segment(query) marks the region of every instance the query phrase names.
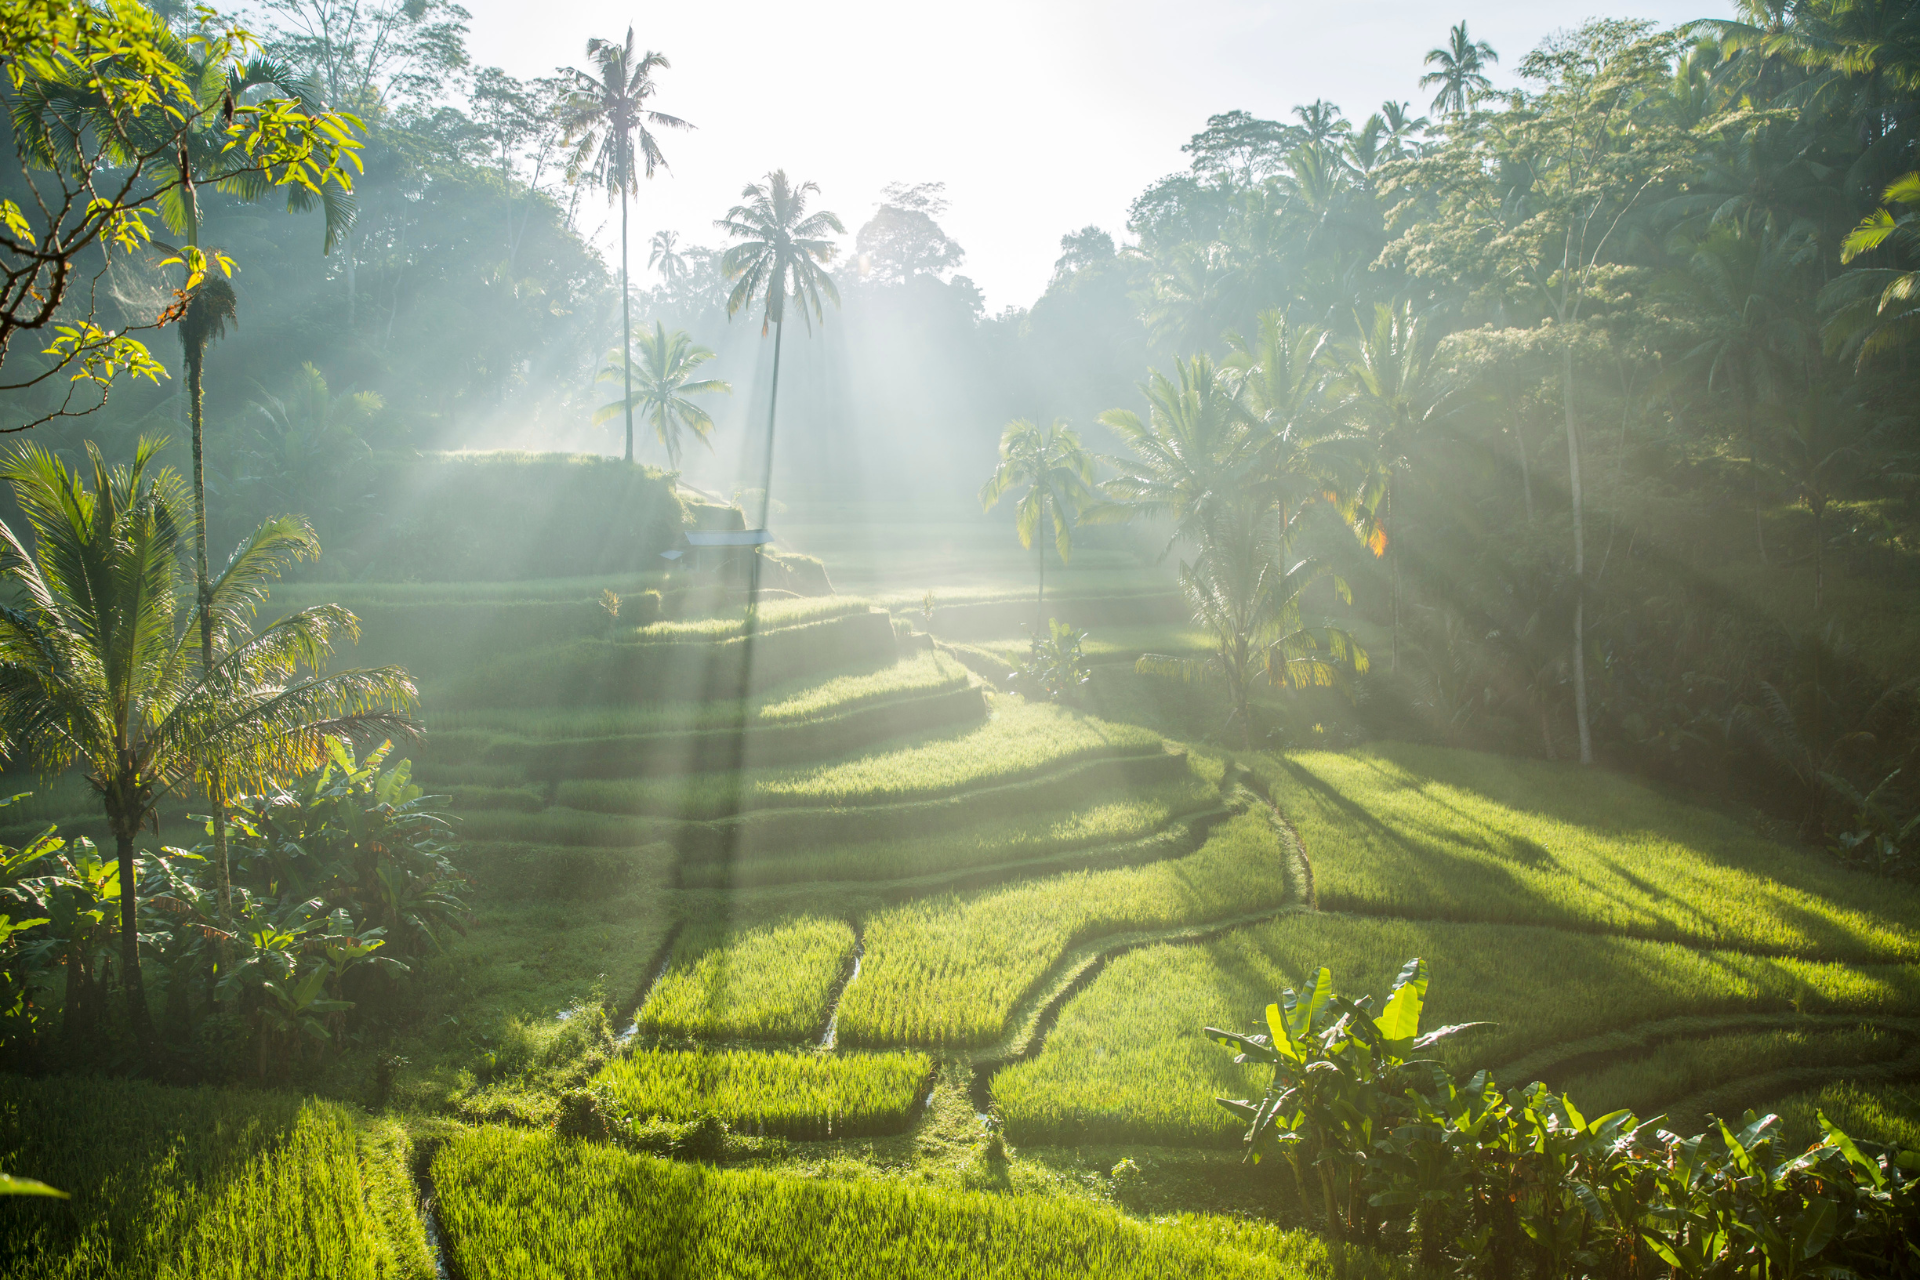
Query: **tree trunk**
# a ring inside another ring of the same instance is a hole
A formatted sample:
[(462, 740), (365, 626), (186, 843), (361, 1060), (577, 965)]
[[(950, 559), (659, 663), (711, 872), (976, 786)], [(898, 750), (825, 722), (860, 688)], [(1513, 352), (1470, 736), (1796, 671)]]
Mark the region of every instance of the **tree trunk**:
[(1591, 738), (1584, 662), (1584, 605), (1585, 601), (1583, 499), (1578, 430), (1574, 409), (1572, 348), (1570, 339), (1563, 349), (1563, 404), (1568, 446), (1574, 552), (1574, 585), (1576, 600), (1573, 628), (1573, 675), (1580, 764), (1592, 764)]
[[(782, 320), (775, 322), (775, 346), (770, 393), (768, 427), (763, 475), (762, 496), (758, 527), (766, 530), (771, 501), (771, 478), (774, 456), (778, 387), (784, 325)], [(762, 568), (762, 548), (755, 546), (749, 572), (747, 612), (749, 618), (753, 618)]]
[[(204, 472), (203, 352), (205, 347), (187, 352), (194, 503), (196, 523), (195, 550), (196, 587), (200, 608), (200, 637), (203, 674), (210, 676), (214, 667), (213, 622), (210, 611), (211, 596)], [(217, 761), (210, 760), (208, 792), (213, 812), (215, 839), (215, 861), (222, 922), (230, 919), (231, 897), (223, 786)]]
[(133, 833), (116, 820), (114, 830), (120, 885), (121, 913), (120, 930), (122, 982), (126, 996), (130, 1026), (142, 1057), (151, 1053), (154, 1035), (140, 964), (137, 925), (137, 899)]
[(1520, 418), (1516, 413), (1513, 420), (1513, 429), (1519, 457), (1527, 522), (1531, 525), (1535, 520), (1535, 509), (1530, 477), (1530, 460)]
[(1814, 521), (1814, 581), (1813, 606), (1816, 613), (1821, 609), (1823, 586), (1823, 562), (1824, 540), (1822, 526), (1823, 506), (1811, 504)]
[(1045, 546), (1043, 539), (1036, 534), (1035, 543), (1038, 587), (1036, 598), (1036, 639), (1046, 626), (1044, 606)]
[(1390, 643), (1390, 673), (1398, 674), (1398, 637), (1400, 626), (1400, 583), (1399, 562), (1400, 556), (1396, 543), (1398, 531), (1394, 525), (1391, 505), (1392, 491), (1392, 477), (1389, 473), (1383, 503), (1387, 519), (1387, 541), (1385, 550), (1391, 556), (1390, 573), (1391, 638)]
[[(623, 342), (622, 353), (625, 404), (625, 461), (630, 464), (634, 461), (634, 439), (631, 385), (631, 346), (630, 291), (628, 269), (628, 194), (623, 180), (621, 199), (621, 221)], [(778, 340), (776, 336), (776, 386), (777, 382)], [(754, 576), (757, 581), (758, 556), (756, 551), (756, 571)]]
[(1762, 498), (1760, 466), (1757, 454), (1757, 438), (1756, 415), (1750, 398), (1744, 405), (1752, 482), (1756, 541), (1762, 566), (1768, 565), (1768, 558), (1762, 518)]

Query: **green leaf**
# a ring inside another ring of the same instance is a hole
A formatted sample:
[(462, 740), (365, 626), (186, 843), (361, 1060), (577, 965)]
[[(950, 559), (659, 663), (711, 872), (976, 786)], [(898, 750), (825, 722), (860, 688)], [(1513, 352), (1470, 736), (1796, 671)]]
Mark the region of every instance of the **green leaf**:
[(1418, 957), (1408, 962), (1396, 979), (1382, 1014), (1373, 1021), (1384, 1039), (1391, 1041), (1408, 1040), (1417, 1036), (1428, 980), (1427, 968)]
[(1319, 970), (1313, 987), (1307, 998), (1301, 1000), (1288, 1012), (1287, 1021), (1296, 1039), (1310, 1034), (1314, 1020), (1332, 997), (1332, 976), (1329, 968), (1323, 965)]
[(0, 1196), (35, 1196), (68, 1199), (70, 1194), (33, 1179), (0, 1173)]

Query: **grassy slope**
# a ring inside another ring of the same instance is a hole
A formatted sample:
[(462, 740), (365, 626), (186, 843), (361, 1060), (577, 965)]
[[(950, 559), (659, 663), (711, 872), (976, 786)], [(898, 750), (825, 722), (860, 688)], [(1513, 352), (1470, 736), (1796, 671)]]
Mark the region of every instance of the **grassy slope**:
[(1667, 800), (1632, 780), (1608, 773), (1442, 748), (1381, 744), (1349, 753), (1303, 752), (1254, 762), (1309, 851), (1321, 907), (1389, 916), (1541, 924), (1791, 955), (1870, 960), (1920, 959), (1920, 894), (1910, 887), (1846, 871), (1818, 857), (1754, 836), (1717, 813)]

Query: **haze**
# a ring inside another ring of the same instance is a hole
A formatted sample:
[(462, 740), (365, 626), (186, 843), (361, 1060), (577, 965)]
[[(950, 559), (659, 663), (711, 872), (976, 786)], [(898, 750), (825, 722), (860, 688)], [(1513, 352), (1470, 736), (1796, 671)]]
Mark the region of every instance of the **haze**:
[[(529, 78), (583, 62), (583, 32), (618, 38), (631, 21), (641, 46), (668, 53), (674, 68), (661, 76), (660, 109), (695, 122), (698, 132), (667, 139), (672, 172), (655, 179), (635, 208), (635, 245), (660, 228), (678, 229), (689, 243), (716, 243), (711, 220), (735, 200), (742, 185), (778, 165), (821, 184), (823, 205), (840, 213), (851, 231), (868, 218), (887, 182), (946, 182), (952, 207), (941, 223), (969, 254), (960, 270), (982, 288), (990, 311), (1029, 305), (1047, 284), (1062, 233), (1093, 223), (1122, 235), (1129, 203), (1151, 180), (1184, 166), (1179, 147), (1215, 113), (1236, 109), (1285, 120), (1294, 105), (1326, 97), (1359, 121), (1389, 97), (1427, 107), (1417, 83), (1423, 57), (1462, 18), (1503, 56), (1495, 83), (1512, 84), (1512, 65), (1551, 31), (1584, 20), (1586, 12), (1512, 0), (1477, 0), (1442, 9), (1412, 0), (1357, 5), (1275, 2), (1172, 4), (989, 0), (965, 6), (903, 5), (864, 0), (798, 7), (753, 0), (727, 6), (721, 22), (710, 5), (628, 7), (597, 0), (469, 0), (473, 62)], [(1627, 0), (1607, 5), (1607, 15), (1678, 23), (1726, 8), (1668, 0)], [(614, 249), (617, 220), (602, 207), (583, 210), (582, 227), (605, 249)]]

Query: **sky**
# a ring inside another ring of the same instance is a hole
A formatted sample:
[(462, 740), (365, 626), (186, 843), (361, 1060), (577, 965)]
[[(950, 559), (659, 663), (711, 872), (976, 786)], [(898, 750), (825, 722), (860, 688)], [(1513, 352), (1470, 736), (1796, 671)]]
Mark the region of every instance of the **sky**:
[[(940, 222), (969, 255), (960, 270), (982, 287), (990, 312), (1030, 304), (1046, 287), (1062, 234), (1093, 223), (1122, 238), (1128, 204), (1154, 179), (1186, 166), (1179, 148), (1214, 114), (1236, 109), (1285, 120), (1295, 105), (1326, 97), (1359, 122), (1390, 97), (1425, 108), (1432, 95), (1417, 88), (1423, 58), (1461, 18), (1502, 56), (1495, 83), (1512, 84), (1511, 67), (1544, 36), (1598, 13), (1670, 23), (1731, 13), (1724, 0), (1607, 0), (1596, 10), (1539, 0), (1459, 0), (1443, 9), (1419, 0), (1159, 0), (979, 0), (963, 5), (871, 0), (735, 0), (639, 8), (605, 0), (462, 0), (473, 14), (469, 46), (476, 66), (496, 65), (523, 79), (584, 63), (587, 37), (622, 38), (631, 21), (639, 44), (671, 58), (654, 105), (697, 126), (661, 137), (671, 169), (644, 186), (632, 214), (635, 284), (645, 284), (646, 241), (659, 228), (676, 230), (685, 244), (720, 244), (712, 222), (737, 200), (743, 185), (776, 168), (820, 186), (819, 206), (839, 213), (850, 235), (871, 216), (887, 183), (944, 182), (951, 206)], [(603, 247), (616, 250), (617, 217), (596, 196), (580, 223)]]

